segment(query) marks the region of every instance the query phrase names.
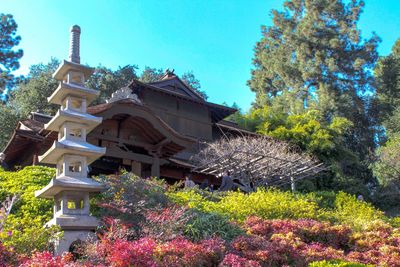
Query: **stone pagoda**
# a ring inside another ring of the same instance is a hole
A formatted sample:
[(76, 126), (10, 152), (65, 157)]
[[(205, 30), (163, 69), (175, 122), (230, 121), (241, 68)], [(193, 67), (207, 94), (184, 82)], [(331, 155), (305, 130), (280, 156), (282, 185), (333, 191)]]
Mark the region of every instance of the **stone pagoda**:
[(52, 77), (60, 82), (58, 87), (48, 99), (49, 103), (60, 105), (61, 107), (51, 121), (45, 125), (45, 130), (58, 132), (58, 139), (46, 153), (39, 157), (40, 163), (56, 165), (56, 177), (52, 179), (48, 185), (35, 193), (36, 197), (47, 198), (54, 198), (54, 218), (47, 223), (48, 226), (55, 225), (59, 226), (64, 232), (63, 237), (55, 242), (55, 254), (59, 255), (66, 251), (69, 251), (74, 241), (84, 241), (94, 236), (94, 231), (98, 224), (98, 220), (90, 215), (89, 193), (100, 192), (104, 186), (88, 177), (88, 165), (106, 153), (106, 149), (89, 144), (86, 140), (86, 135), (102, 122), (102, 118), (93, 116), (87, 113), (87, 106), (99, 95), (98, 91), (84, 87), (85, 81), (93, 74), (94, 69), (80, 64), (80, 27), (75, 25), (71, 29), (71, 37), (69, 61), (64, 60)]

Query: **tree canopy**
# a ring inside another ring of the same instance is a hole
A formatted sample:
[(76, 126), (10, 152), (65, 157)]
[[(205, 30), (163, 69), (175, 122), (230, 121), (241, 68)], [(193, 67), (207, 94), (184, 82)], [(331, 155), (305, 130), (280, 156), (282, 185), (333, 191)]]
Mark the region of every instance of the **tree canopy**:
[(12, 15), (0, 13), (0, 73), (0, 94), (6, 90), (11, 88), (15, 83), (15, 77), (11, 72), (19, 68), (19, 60), (23, 55), (22, 49), (14, 50), (14, 47), (19, 45), (21, 38), (20, 36), (16, 35), (17, 28), (17, 24), (14, 19)]

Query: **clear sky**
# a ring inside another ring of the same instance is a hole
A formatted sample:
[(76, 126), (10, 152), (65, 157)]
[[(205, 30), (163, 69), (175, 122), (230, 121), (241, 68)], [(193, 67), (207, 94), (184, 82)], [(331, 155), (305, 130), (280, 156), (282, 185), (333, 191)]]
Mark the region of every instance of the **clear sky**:
[[(64, 59), (68, 58), (69, 35), (69, 27), (74, 24), (80, 25), (82, 30), (81, 41), (81, 62), (94, 66), (101, 65), (115, 69), (129, 64), (136, 64), (142, 69), (146, 66), (161, 68), (174, 68), (178, 75), (188, 71), (193, 71), (212, 102), (219, 103), (226, 102), (231, 105), (234, 101), (245, 110), (249, 108), (254, 96), (246, 85), (246, 81), (250, 78), (251, 61), (255, 42), (261, 38), (260, 25), (271, 25), (270, 9), (275, 8), (282, 9), (283, 0), (180, 0), (164, 0), (160, 1), (146, 0), (63, 0), (0, 0), (0, 12), (13, 14), (19, 26), (18, 33), (22, 38), (20, 46), (24, 51), (19, 73), (26, 74), (30, 65), (42, 62), (46, 63), (53, 57)], [(370, 37), (373, 30), (383, 39), (378, 49), (381, 55), (387, 55), (395, 41), (400, 35), (400, 0), (366, 0), (366, 5), (359, 24), (364, 37)]]

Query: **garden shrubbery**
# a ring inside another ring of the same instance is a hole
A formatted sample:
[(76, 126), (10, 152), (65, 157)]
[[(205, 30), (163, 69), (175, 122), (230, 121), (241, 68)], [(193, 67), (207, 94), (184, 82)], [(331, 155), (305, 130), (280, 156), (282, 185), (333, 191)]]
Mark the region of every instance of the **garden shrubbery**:
[[(97, 232), (99, 239), (79, 249), (80, 258), (76, 260), (72, 254), (67, 254), (62, 257), (53, 257), (47, 250), (50, 234), (42, 225), (51, 215), (51, 201), (39, 200), (33, 197), (33, 191), (44, 185), (53, 174), (52, 168), (30, 167), (15, 173), (0, 172), (2, 187), (1, 196), (4, 197), (15, 192), (21, 194), (21, 199), (13, 210), (5, 230), (19, 228), (21, 235), (2, 231), (0, 247), (0, 265), (45, 266), (228, 266), (304, 266), (323, 267), (400, 266), (400, 231), (397, 219), (390, 219), (370, 204), (345, 193), (325, 193), (295, 194), (274, 189), (262, 190), (249, 194), (237, 192), (212, 193), (195, 189), (190, 191), (167, 187), (164, 181), (153, 179), (141, 179), (127, 172), (119, 176), (98, 177), (107, 185), (107, 190), (92, 201), (93, 207), (92, 212), (104, 222)], [(47, 238), (32, 237), (33, 243), (24, 247), (33, 231)], [(35, 216), (41, 219), (36, 222), (22, 223), (23, 219), (35, 221)]]
[(45, 250), (49, 248), (49, 240), (56, 232), (57, 228), (43, 228), (44, 224), (52, 218), (53, 214), (53, 200), (35, 198), (34, 192), (44, 187), (55, 174), (55, 170), (47, 167), (30, 166), (15, 172), (10, 172), (0, 169), (0, 201), (2, 201), (8, 196), (16, 195), (18, 200), (15, 203), (10, 214), (5, 223), (4, 227), (0, 233), (0, 239), (4, 245), (11, 247), (17, 252), (21, 254), (29, 254), (34, 250)]

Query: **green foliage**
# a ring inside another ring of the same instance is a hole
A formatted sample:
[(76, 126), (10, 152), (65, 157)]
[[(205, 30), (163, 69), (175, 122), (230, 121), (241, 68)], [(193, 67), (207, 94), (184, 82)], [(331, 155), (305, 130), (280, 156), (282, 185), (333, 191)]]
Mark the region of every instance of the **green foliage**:
[(382, 56), (377, 63), (374, 73), (375, 73), (376, 85), (376, 94), (374, 100), (373, 106), (378, 122), (383, 125), (389, 134), (397, 132), (400, 130), (400, 126), (399, 122), (400, 114), (399, 107), (400, 109), (400, 39), (398, 39), (392, 49), (392, 53), (387, 56)]
[(96, 101), (92, 105), (103, 103), (109, 98), (110, 98), (112, 93), (117, 90), (130, 84), (133, 79), (138, 79), (137, 71), (138, 67), (135, 65), (127, 65), (123, 67), (120, 67), (115, 71), (103, 66), (98, 66), (93, 74), (87, 82), (87, 87), (100, 91), (100, 94)]
[(311, 202), (305, 197), (301, 195), (294, 195), (289, 192), (284, 192), (277, 190), (268, 190), (260, 189), (250, 194), (246, 194), (239, 192), (229, 192), (218, 201), (211, 201), (206, 199), (193, 191), (183, 191), (170, 194), (171, 199), (181, 204), (186, 203), (190, 208), (194, 208), (206, 212), (217, 213), (228, 217), (232, 220), (243, 222), (249, 216), (255, 215), (265, 219), (302, 218), (317, 218), (318, 205), (314, 202)]
[(234, 221), (242, 222), (250, 216), (257, 216), (264, 219), (299, 219), (304, 218), (329, 221), (335, 223), (348, 225), (356, 230), (361, 230), (366, 228), (377, 221), (388, 221), (384, 214), (365, 201), (358, 201), (355, 196), (342, 192), (336, 194), (327, 192), (306, 194), (295, 194), (274, 189), (266, 190), (260, 189), (257, 191), (249, 194), (245, 194), (240, 192), (230, 192), (217, 198), (210, 199), (194, 191), (180, 191), (167, 193), (171, 200), (175, 202), (206, 213), (217, 214), (224, 216)]
[(259, 133), (274, 137), (281, 140), (289, 141), (299, 146), (304, 150), (316, 154), (320, 157), (333, 157), (337, 156), (338, 150), (343, 143), (343, 136), (351, 127), (353, 123), (342, 117), (334, 117), (331, 123), (322, 123), (321, 114), (318, 110), (308, 110), (307, 112), (300, 114), (293, 114), (289, 115), (276, 113), (269, 106), (265, 106), (262, 108), (253, 110), (250, 116), (252, 120), (258, 122), (256, 128)]
[(396, 186), (400, 184), (400, 134), (396, 133), (391, 135), (388, 141), (376, 151), (377, 159), (373, 164), (372, 167), (374, 175), (377, 177), (381, 185), (386, 186), (393, 184)]
[(201, 90), (201, 85), (199, 80), (197, 79), (192, 71), (190, 71), (185, 73), (184, 73), (181, 78), (184, 83), (191, 88), (200, 95), (203, 99), (207, 100), (208, 97), (205, 91)]
[[(316, 106), (324, 116), (340, 115), (350, 119), (351, 115), (349, 110), (344, 106), (353, 107), (359, 99), (358, 94), (367, 89), (371, 82), (371, 74), (368, 70), (373, 66), (378, 56), (376, 49), (379, 39), (376, 35), (364, 41), (361, 37), (357, 25), (363, 6), (363, 1), (356, 1), (348, 2), (340, 0), (329, 1), (321, 0), (314, 1), (296, 0), (289, 0), (284, 2), (284, 11), (272, 10), (272, 17), (273, 25), (268, 27), (262, 26), (262, 37), (255, 47), (254, 66), (251, 79), (248, 83), (250, 87), (256, 94), (256, 103), (262, 105), (275, 101), (283, 108), (284, 112), (300, 113), (306, 108)], [(360, 112), (353, 110), (351, 112)]]
[(368, 227), (371, 224), (378, 220), (382, 220), (386, 219), (383, 212), (376, 209), (372, 204), (362, 201), (357, 200), (355, 196), (350, 195), (343, 192), (339, 192), (336, 196), (334, 213), (333, 215), (337, 221), (341, 223), (349, 226), (357, 230), (361, 230)]
[(1, 35), (0, 44), (0, 95), (7, 89), (11, 89), (15, 82), (15, 77), (11, 72), (19, 68), (19, 59), (23, 56), (23, 52), (21, 49), (14, 51), (14, 47), (19, 45), (21, 37), (16, 35), (17, 25), (12, 15), (8, 14), (0, 13), (0, 37)]
[(366, 190), (365, 184), (375, 182), (366, 163), (370, 151), (376, 147), (375, 138), (379, 129), (373, 116), (374, 110), (371, 106), (371, 96), (364, 93), (372, 91), (374, 86), (372, 70), (378, 58), (377, 47), (380, 40), (374, 33), (370, 39), (363, 39), (358, 28), (358, 22), (364, 6), (364, 1), (322, 0), (309, 1), (303, 0), (288, 0), (284, 2), (282, 10), (272, 10), (272, 26), (263, 26), (261, 40), (255, 44), (252, 75), (247, 84), (256, 95), (254, 110), (244, 123), (264, 134), (295, 143), (307, 151), (314, 153), (330, 167), (331, 171), (326, 183), (322, 187), (320, 182), (315, 183), (310, 187), (318, 190), (337, 189), (355, 192), (359, 186), (362, 191)]
[(53, 212), (53, 201), (40, 198), (35, 198), (34, 192), (44, 187), (55, 174), (55, 170), (47, 167), (39, 167), (31, 166), (15, 172), (0, 171), (0, 199), (3, 200), (8, 196), (16, 194), (19, 195), (19, 199), (13, 207), (11, 213), (7, 219), (3, 232), (0, 233), (0, 239), (5, 245), (14, 247), (18, 253), (29, 254), (34, 250), (44, 250), (48, 249), (49, 243), (49, 239), (53, 237), (57, 229), (51, 228), (43, 228), (44, 224), (52, 218)]
[(192, 214), (191, 219), (186, 223), (184, 233), (188, 238), (195, 241), (199, 241), (203, 239), (208, 239), (217, 236), (227, 241), (231, 241), (238, 236), (244, 234), (243, 230), (229, 220), (226, 216), (222, 216), (216, 213), (206, 213), (198, 211), (193, 211)]
[(358, 263), (347, 262), (339, 260), (329, 261), (324, 260), (324, 261), (313, 262), (309, 264), (309, 267), (371, 267), (374, 265)]
[(153, 178), (149, 179), (143, 179), (131, 173), (125, 173), (121, 175), (107, 176), (100, 176), (99, 178), (104, 185), (106, 186), (107, 190), (92, 200), (98, 205), (93, 206), (92, 213), (98, 217), (112, 217), (118, 219), (127, 224), (132, 224), (137, 232), (139, 231), (139, 225), (145, 221), (145, 211), (157, 210), (166, 207), (169, 202), (169, 198), (165, 195), (166, 189), (166, 185), (164, 180), (157, 179)]
[(140, 80), (145, 83), (149, 83), (159, 81), (163, 77), (164, 73), (163, 69), (152, 68), (147, 66), (146, 66), (142, 73), (140, 77)]
[(15, 110), (6, 103), (0, 103), (0, 126), (1, 124), (0, 131), (0, 150), (3, 150), (5, 146), (10, 139), (13, 132), (17, 124), (20, 117), (19, 116)]
[(47, 114), (54, 114), (59, 107), (56, 105), (48, 103), (47, 99), (53, 92), (57, 88), (58, 82), (52, 78), (52, 75), (61, 62), (53, 57), (48, 64), (41, 64), (32, 65), (28, 74), (25, 78), (23, 82), (19, 83), (17, 87), (11, 92), (9, 101), (21, 118), (26, 118), (29, 113), (38, 111)]

